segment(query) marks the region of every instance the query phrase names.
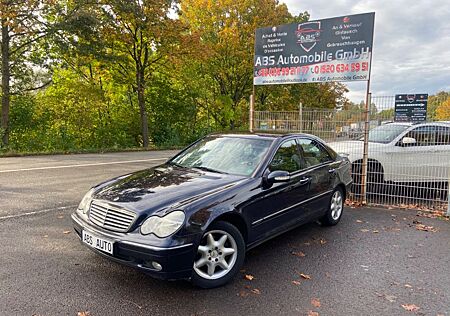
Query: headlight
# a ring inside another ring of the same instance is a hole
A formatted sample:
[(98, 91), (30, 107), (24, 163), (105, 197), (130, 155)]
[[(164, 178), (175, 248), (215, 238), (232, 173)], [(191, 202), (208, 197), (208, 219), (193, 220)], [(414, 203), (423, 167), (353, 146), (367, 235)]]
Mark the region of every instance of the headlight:
[(92, 200), (93, 192), (94, 194), (94, 190), (93, 188), (87, 192), (80, 203), (78, 207), (78, 211), (79, 210), (83, 213), (81, 214), (86, 214), (89, 208), (90, 204)]
[(174, 211), (162, 217), (156, 216), (152, 216), (145, 220), (140, 229), (142, 235), (146, 235), (152, 233), (158, 237), (163, 238), (167, 237), (172, 234), (176, 232), (183, 224), (185, 219), (185, 215), (183, 211)]

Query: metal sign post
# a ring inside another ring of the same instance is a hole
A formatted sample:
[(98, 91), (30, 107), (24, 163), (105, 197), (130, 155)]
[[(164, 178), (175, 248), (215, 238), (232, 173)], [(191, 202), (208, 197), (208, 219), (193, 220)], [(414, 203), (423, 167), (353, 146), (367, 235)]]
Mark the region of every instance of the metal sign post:
[(370, 77), (367, 83), (366, 104), (365, 108), (364, 123), (364, 135), (363, 156), (361, 182), (362, 187), (361, 192), (361, 200), (362, 204), (367, 204), (367, 199), (366, 197), (367, 193), (367, 182), (368, 160), (368, 145), (369, 147), (368, 138), (369, 134), (370, 112), (371, 97), (370, 88)]
[(253, 121), (254, 103), (254, 94), (251, 94), (250, 97), (249, 115), (249, 132), (253, 132)]

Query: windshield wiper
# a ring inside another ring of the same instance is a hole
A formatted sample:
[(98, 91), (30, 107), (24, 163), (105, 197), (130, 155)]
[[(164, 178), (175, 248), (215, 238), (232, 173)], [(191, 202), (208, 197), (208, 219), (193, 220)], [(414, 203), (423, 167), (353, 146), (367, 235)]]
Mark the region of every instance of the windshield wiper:
[(204, 166), (192, 166), (192, 168), (194, 168), (206, 171), (217, 173), (224, 174), (228, 174), (228, 173), (214, 169)]
[(187, 167), (183, 166), (182, 165), (172, 161), (170, 161), (169, 164), (172, 165), (182, 168), (186, 168)]

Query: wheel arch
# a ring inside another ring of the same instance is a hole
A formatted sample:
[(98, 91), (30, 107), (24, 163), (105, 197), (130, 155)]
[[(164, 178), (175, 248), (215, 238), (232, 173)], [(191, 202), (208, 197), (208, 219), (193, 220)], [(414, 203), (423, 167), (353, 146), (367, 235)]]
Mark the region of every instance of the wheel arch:
[[(381, 168), (380, 171), (383, 175), (384, 173), (384, 167), (382, 163), (378, 160), (373, 158), (369, 158), (368, 161), (368, 167), (372, 166), (376, 166)], [(359, 159), (352, 162), (352, 173), (354, 173), (357, 167), (362, 169), (362, 167), (363, 159)]]
[(241, 233), (244, 239), (245, 243), (247, 243), (248, 239), (248, 228), (246, 223), (242, 216), (238, 213), (234, 212), (226, 212), (216, 217), (208, 226), (212, 225), (214, 223), (220, 221), (224, 221), (229, 223), (235, 226)]

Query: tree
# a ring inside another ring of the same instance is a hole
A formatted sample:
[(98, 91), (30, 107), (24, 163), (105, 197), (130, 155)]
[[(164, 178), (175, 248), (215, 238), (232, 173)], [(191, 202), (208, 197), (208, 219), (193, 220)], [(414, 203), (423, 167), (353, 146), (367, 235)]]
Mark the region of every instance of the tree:
[(436, 107), (436, 114), (435, 118), (438, 120), (450, 120), (450, 95), (446, 100)]
[[(281, 4), (275, 0), (245, 0), (241, 1), (229, 0), (185, 0), (180, 3), (180, 19), (188, 25), (190, 32), (198, 35), (198, 43), (193, 44), (203, 48), (203, 54), (194, 62), (196, 71), (203, 80), (211, 83), (209, 101), (213, 101), (209, 106), (210, 113), (219, 121), (222, 128), (229, 126), (233, 130), (251, 91), (252, 87), (254, 36), (256, 27), (286, 23), (292, 17), (285, 4)], [(191, 61), (187, 61), (189, 65), (193, 65)]]
[[(8, 145), (10, 128), (9, 123), (10, 101), (11, 95), (27, 91), (36, 90), (43, 87), (50, 82), (45, 78), (40, 78), (36, 75), (35, 70), (43, 67), (45, 63), (39, 57), (38, 43), (52, 30), (53, 25), (46, 24), (41, 17), (51, 10), (51, 5), (45, 1), (35, 0), (1, 0), (0, 5), (1, 35), (1, 49), (2, 67), (1, 65), (2, 108), (1, 127), (3, 131), (2, 138), (2, 143), (4, 146)], [(32, 66), (39, 64), (38, 68)]]

